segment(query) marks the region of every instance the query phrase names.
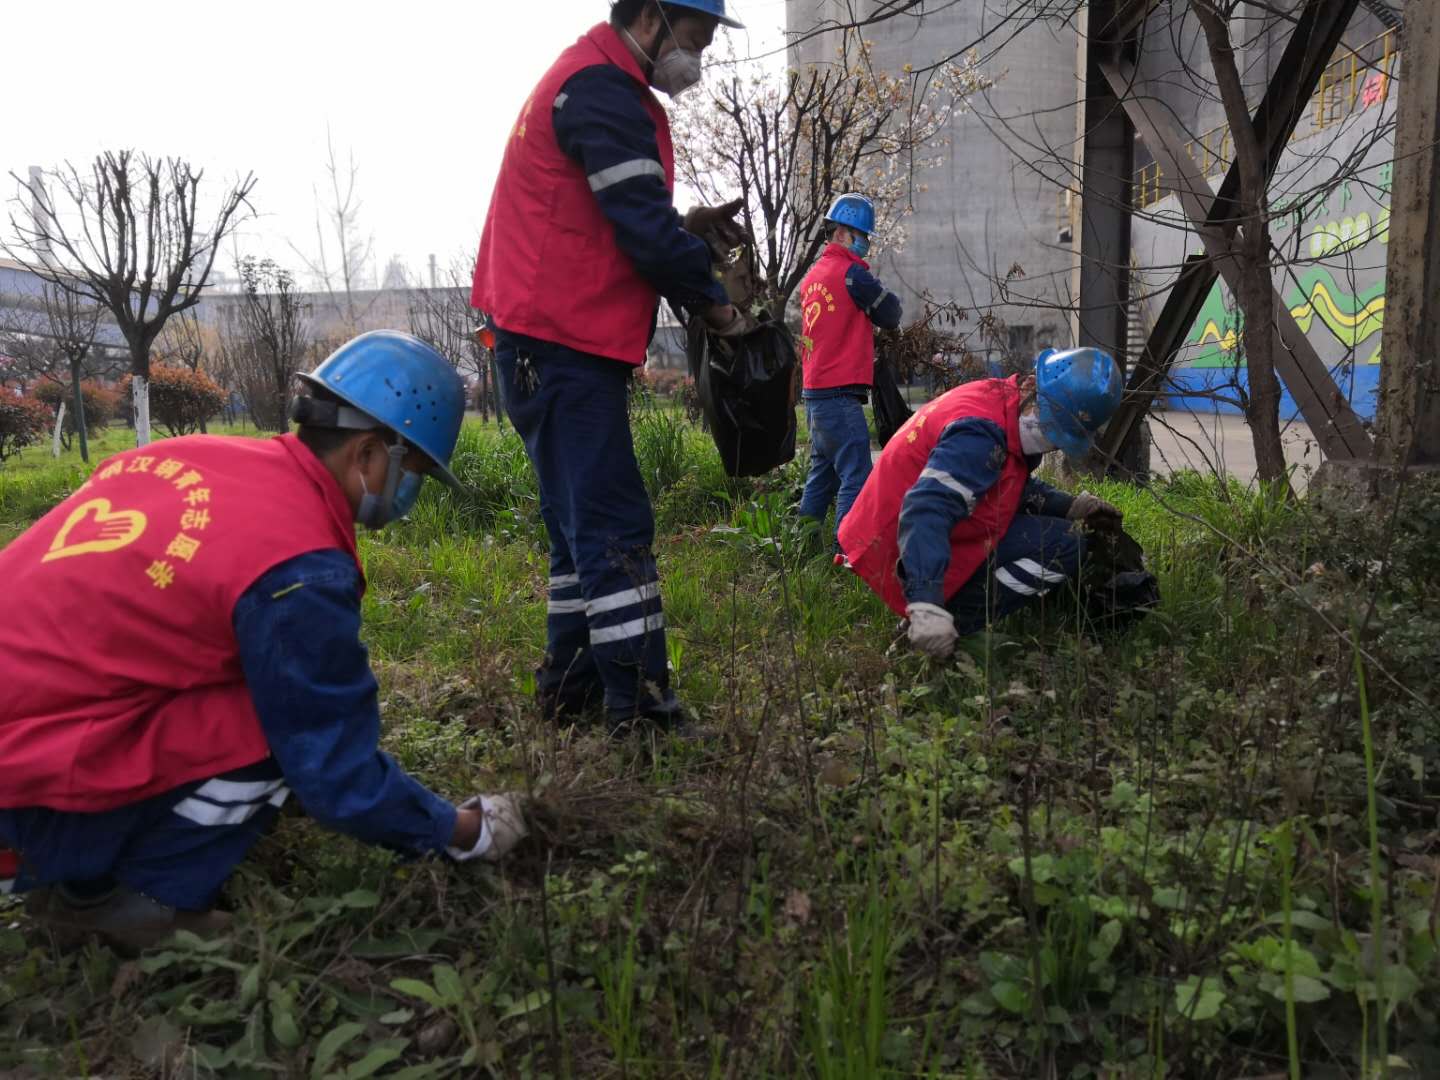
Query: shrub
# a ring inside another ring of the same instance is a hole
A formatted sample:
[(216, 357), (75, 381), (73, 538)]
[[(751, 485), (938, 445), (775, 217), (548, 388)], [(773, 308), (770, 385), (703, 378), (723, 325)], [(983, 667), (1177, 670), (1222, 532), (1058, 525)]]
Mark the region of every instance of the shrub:
[(52, 413), (45, 403), (33, 397), (16, 397), (6, 394), (0, 396), (0, 463), (23, 448), (43, 438), (52, 419)]
[[(91, 380), (81, 382), (81, 391), (87, 433), (93, 434), (104, 429), (116, 418), (121, 408), (120, 395), (114, 390), (100, 385)], [(68, 450), (76, 431), (72, 389), (68, 383), (44, 382), (35, 389), (35, 396), (55, 412), (63, 400), (67, 408), (62, 433), (63, 444)]]
[(692, 382), (687, 371), (683, 369), (665, 369), (648, 367), (641, 370), (638, 381), (644, 388), (657, 397), (672, 398), (680, 396)]
[[(226, 401), (225, 392), (203, 372), (152, 363), (149, 384), (151, 420), (171, 437), (193, 433), (200, 430), (203, 422), (220, 412)], [(126, 376), (121, 385), (121, 396), (130, 396), (131, 376)]]

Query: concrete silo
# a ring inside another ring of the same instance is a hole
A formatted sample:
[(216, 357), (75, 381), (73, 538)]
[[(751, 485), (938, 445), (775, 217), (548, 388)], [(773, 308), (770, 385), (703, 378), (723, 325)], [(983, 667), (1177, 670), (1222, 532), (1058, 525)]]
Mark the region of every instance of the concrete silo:
[[(1066, 167), (1075, 139), (1077, 39), (1074, 27), (1034, 20), (1035, 3), (1024, 0), (966, 0), (924, 3), (915, 13), (896, 16), (864, 28), (861, 36), (872, 43), (875, 68), (897, 74), (908, 64), (920, 69), (974, 45), (994, 86), (951, 120), (938, 166), (917, 173), (913, 215), (906, 222), (907, 239), (902, 249), (879, 252), (877, 271), (906, 299), (924, 290), (941, 299), (954, 299), (977, 315), (991, 312), (1007, 326), (1000, 346), (1023, 353), (1045, 344), (1065, 345), (1069, 332), (1066, 313), (1054, 309), (1069, 297), (1072, 262), (1066, 189), (1072, 184)], [(885, 6), (870, 0), (786, 0), (787, 29), (793, 37), (820, 26), (867, 18)], [(791, 48), (792, 65), (833, 63), (838, 44), (834, 32), (812, 37)], [(1002, 289), (997, 284), (1016, 264), (1025, 272)]]

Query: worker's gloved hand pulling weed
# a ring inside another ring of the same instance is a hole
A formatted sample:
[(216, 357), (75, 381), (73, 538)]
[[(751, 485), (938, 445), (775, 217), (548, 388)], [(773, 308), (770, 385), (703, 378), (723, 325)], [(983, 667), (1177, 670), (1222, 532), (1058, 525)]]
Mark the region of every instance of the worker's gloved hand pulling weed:
[(935, 659), (947, 659), (952, 653), (958, 636), (953, 615), (943, 607), (928, 603), (919, 602), (909, 604), (905, 611), (909, 620), (908, 639), (912, 646), (925, 655)]
[(451, 847), (446, 850), (452, 858), (462, 862), (477, 858), (492, 862), (498, 861), (516, 847), (529, 833), (524, 818), (524, 797), (516, 794), (476, 795), (459, 806), (460, 820), (457, 824), (457, 834), (464, 834), (471, 820), (476, 831), (476, 839), (470, 847)]

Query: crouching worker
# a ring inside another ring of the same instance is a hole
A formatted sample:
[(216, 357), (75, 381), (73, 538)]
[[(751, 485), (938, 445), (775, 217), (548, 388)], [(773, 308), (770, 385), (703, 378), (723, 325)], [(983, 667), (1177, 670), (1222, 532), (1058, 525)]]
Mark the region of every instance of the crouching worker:
[(377, 529), (409, 511), (427, 474), (458, 487), (448, 466), (464, 414), (462, 382), (442, 357), (409, 335), (379, 330), (343, 345), (304, 380), (309, 394), (291, 405), (299, 432), (268, 440), (191, 435), (124, 452), (103, 463), (83, 486), (0, 553), (8, 607), (0, 635), (0, 891), (31, 891), (28, 909), (63, 939), (96, 933), (125, 949), (144, 948), (178, 929), (218, 933), (229, 917), (212, 910), (220, 889), (290, 796), (323, 826), (413, 856), (442, 852), (457, 860), (499, 858), (526, 833), (517, 798), (480, 795), (456, 806), (427, 789), (378, 749), (377, 685), (359, 635), (363, 577), (356, 550), (355, 524)]
[(1121, 375), (1111, 356), (1091, 347), (1040, 353), (1032, 376), (981, 380), (957, 386), (916, 413), (887, 444), (838, 537), (847, 563), (892, 609), (908, 618), (910, 644), (932, 658), (949, 657), (959, 636), (973, 633), (1079, 577), (1087, 539), (1073, 524), (1119, 528), (1121, 514), (1115, 507), (1091, 494), (1070, 495), (1030, 477), (1044, 453), (1058, 448), (1074, 458), (1084, 455), (1121, 400)]

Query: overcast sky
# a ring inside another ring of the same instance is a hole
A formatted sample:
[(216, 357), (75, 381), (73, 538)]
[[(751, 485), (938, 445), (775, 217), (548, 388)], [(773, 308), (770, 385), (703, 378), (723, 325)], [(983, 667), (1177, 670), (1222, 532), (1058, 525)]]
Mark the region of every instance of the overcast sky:
[[(524, 99), (559, 51), (608, 13), (606, 0), (408, 0), (381, 4), (368, 0), (254, 0), (176, 5), (118, 5), (111, 1), (4, 2), (5, 95), (0, 106), (0, 174), (7, 199), (15, 193), (10, 171), (25, 177), (28, 166), (86, 162), (102, 149), (131, 148), (183, 157), (206, 168), (206, 184), (220, 184), (251, 170), (259, 180), (252, 196), (258, 215), (240, 236), (241, 253), (272, 256), (298, 273), (303, 269), (291, 242), (312, 257), (315, 245), (315, 189), (324, 184), (326, 125), (341, 156), (354, 152), (364, 229), (373, 233), (377, 273), (396, 254), (419, 272), (433, 251), (442, 266), (472, 257), (508, 132)], [(783, 41), (784, 0), (730, 0), (729, 7), (750, 29), (730, 32), (741, 55), (774, 49)]]

